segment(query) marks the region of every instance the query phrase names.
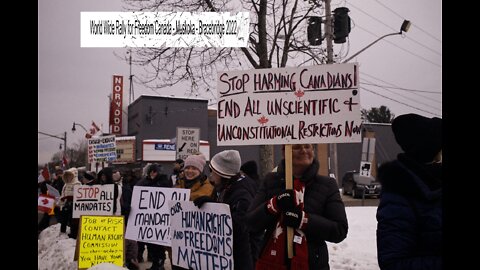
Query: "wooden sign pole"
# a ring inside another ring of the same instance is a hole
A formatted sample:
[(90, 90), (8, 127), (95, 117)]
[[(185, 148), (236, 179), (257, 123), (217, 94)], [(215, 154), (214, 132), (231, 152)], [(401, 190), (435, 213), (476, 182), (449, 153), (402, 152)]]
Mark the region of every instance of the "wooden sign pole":
[[(286, 146), (285, 144), (285, 171), (286, 189), (293, 189), (292, 165), (292, 146), (291, 144), (287, 144)], [(294, 229), (291, 227), (287, 227), (287, 244), (288, 258), (292, 258), (293, 256), (293, 243)]]

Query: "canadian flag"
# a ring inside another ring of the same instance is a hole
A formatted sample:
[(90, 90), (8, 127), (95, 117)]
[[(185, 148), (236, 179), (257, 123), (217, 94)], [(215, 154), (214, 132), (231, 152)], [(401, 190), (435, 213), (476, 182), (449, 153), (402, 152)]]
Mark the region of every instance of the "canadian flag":
[(41, 194), (43, 195), (39, 195), (38, 200), (38, 210), (42, 212), (49, 213), (54, 208), (54, 204), (55, 198), (51, 196)]
[(62, 169), (64, 170), (66, 169), (68, 165), (68, 161), (66, 157), (64, 156), (63, 155), (62, 162)]
[(101, 130), (98, 126), (93, 120), (92, 123), (91, 128), (90, 128), (88, 133), (86, 133), (85, 137), (88, 139), (95, 135), (95, 134)]
[(46, 180), (49, 180), (50, 178), (49, 169), (48, 171), (48, 166), (46, 163), (40, 174), (38, 178), (38, 183), (42, 182)]

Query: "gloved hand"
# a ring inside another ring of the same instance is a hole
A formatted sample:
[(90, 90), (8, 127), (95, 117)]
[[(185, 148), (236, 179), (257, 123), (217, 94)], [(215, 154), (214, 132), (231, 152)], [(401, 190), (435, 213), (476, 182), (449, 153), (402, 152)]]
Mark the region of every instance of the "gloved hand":
[(280, 212), (284, 212), (288, 210), (291, 210), (295, 208), (295, 196), (293, 190), (289, 189), (288, 189), (275, 196), (274, 196), (269, 200), (267, 204), (267, 211), (273, 214), (277, 214)]
[(295, 228), (295, 229), (299, 228), (301, 229), (305, 228), (306, 223), (307, 225), (308, 219), (307, 214), (303, 211), (296, 208), (295, 209), (287, 211), (283, 213), (283, 222), (286, 226)]
[(195, 205), (199, 208), (201, 208), (204, 203), (211, 202), (215, 202), (215, 200), (209, 196), (202, 196), (197, 198), (193, 201)]

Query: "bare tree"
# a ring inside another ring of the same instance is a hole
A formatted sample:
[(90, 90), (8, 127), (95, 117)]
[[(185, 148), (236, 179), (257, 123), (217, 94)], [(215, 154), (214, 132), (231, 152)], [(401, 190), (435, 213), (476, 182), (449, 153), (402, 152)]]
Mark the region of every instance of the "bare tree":
[[(248, 47), (240, 48), (136, 48), (132, 53), (133, 63), (144, 67), (146, 74), (143, 78), (136, 78), (137, 81), (157, 92), (158, 89), (172, 86), (178, 83), (186, 81), (190, 82), (191, 86), (184, 94), (188, 96), (204, 97), (210, 100), (210, 105), (216, 104), (216, 91), (212, 92), (215, 88), (216, 77), (217, 71), (227, 70), (256, 69), (279, 67), (286, 67), (288, 61), (292, 60), (289, 66), (299, 66), (309, 62), (316, 64), (326, 63), (326, 55), (320, 47), (310, 48), (306, 33), (308, 17), (313, 15), (318, 16), (323, 12), (321, 1), (287, 0), (239, 0), (235, 1), (221, 0), (189, 0), (185, 1), (171, 0), (159, 0), (155, 1), (126, 1), (127, 9), (132, 11), (193, 12), (227, 12), (248, 11), (250, 15), (250, 30)], [(263, 145), (260, 149), (260, 172), (262, 176), (273, 169), (273, 145)]]

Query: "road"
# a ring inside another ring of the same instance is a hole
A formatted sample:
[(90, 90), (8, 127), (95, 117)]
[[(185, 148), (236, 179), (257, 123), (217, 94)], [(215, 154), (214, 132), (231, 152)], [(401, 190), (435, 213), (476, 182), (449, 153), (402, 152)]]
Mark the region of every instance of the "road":
[(379, 198), (378, 197), (366, 198), (364, 200), (360, 199), (354, 199), (352, 196), (348, 195), (341, 195), (343, 201), (346, 207), (347, 206), (378, 206), (379, 202)]

